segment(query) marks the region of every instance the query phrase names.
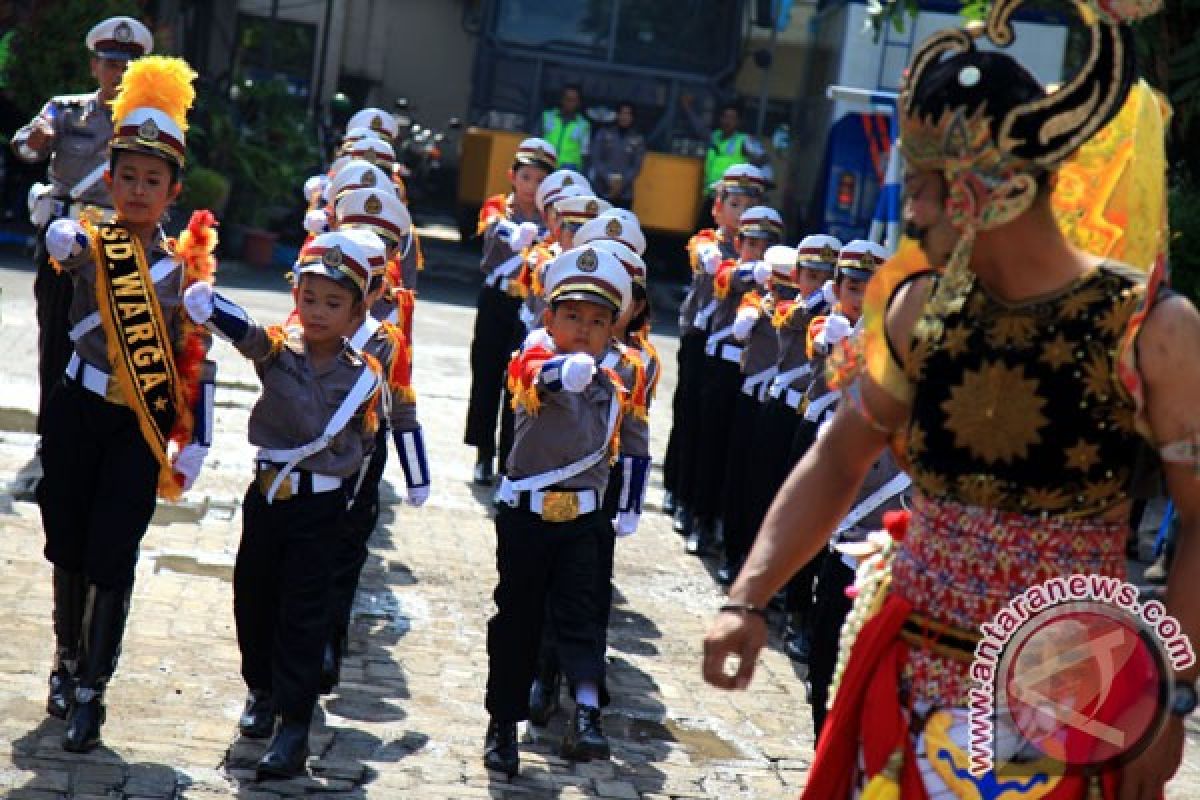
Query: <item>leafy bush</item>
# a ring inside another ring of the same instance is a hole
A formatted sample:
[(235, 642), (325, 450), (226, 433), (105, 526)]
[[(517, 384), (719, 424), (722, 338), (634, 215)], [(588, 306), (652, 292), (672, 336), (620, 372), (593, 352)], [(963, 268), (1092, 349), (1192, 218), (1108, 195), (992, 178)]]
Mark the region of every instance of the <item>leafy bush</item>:
[(200, 166), (188, 168), (184, 176), (183, 187), (178, 202), (182, 208), (189, 210), (208, 209), (220, 216), (223, 212), (225, 203), (228, 201), (231, 188), (231, 183), (225, 176), (215, 170)]

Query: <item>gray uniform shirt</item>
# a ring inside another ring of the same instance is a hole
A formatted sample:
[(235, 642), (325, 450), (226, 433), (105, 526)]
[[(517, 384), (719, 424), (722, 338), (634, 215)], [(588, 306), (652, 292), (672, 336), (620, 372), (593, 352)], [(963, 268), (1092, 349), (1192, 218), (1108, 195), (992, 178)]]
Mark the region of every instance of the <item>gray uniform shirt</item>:
[[(809, 324), (814, 316), (828, 313), (828, 306), (822, 301), (818, 301), (814, 306), (806, 308), (802, 305), (794, 310), (783, 325), (778, 330), (779, 349), (777, 367), (781, 375), (809, 363), (807, 352), (807, 332)], [(804, 391), (812, 381), (813, 371), (787, 381), (784, 387)], [(798, 298), (797, 303), (803, 304), (803, 300)]]
[[(515, 412), (514, 440), (507, 462), (507, 474), (513, 481), (561, 468), (607, 446), (607, 424), (615, 387), (601, 370), (596, 376), (583, 392), (551, 391), (542, 387), (539, 378), (538, 393), (541, 403), (537, 415), (531, 415), (519, 403)], [(610, 460), (606, 457), (581, 474), (563, 482), (562, 488), (593, 489), (602, 497), (606, 489), (610, 470)]]
[[(627, 413), (623, 417), (620, 430), (620, 448), (622, 456), (649, 457), (649, 427), (648, 420), (644, 420), (631, 413)], [(608, 351), (601, 360), (601, 366), (612, 369), (619, 377), (627, 390), (632, 391), (636, 381), (636, 364), (625, 355), (626, 347), (622, 345), (617, 345)], [(648, 380), (652, 377), (647, 368), (645, 379)]]
[[(724, 298), (716, 298), (715, 293), (713, 297), (716, 301), (716, 307), (713, 313), (709, 329), (710, 335), (714, 335), (718, 332), (732, 325), (744, 294), (754, 288), (756, 284), (750, 271), (740, 263), (732, 268), (729, 285), (729, 290)], [(721, 338), (721, 343), (735, 342), (731, 331), (727, 331)]]
[(745, 343), (745, 350), (743, 354), (742, 367), (743, 374), (749, 378), (776, 367), (778, 353), (779, 339), (777, 332), (772, 323), (772, 316), (774, 305), (769, 295), (762, 302), (761, 313)]
[[(518, 255), (507, 243), (496, 236), (497, 222), (491, 222), (483, 233), (483, 253), (480, 265), (483, 273), (487, 275), (497, 266), (507, 261), (514, 256)], [(538, 225), (539, 231), (539, 237), (545, 234), (544, 222), (539, 215), (524, 217), (509, 197), (509, 211), (505, 218), (514, 223), (532, 222)], [(514, 278), (518, 270), (514, 269), (511, 274)]]
[[(708, 324), (700, 325), (696, 324), (696, 315), (707, 307), (714, 300), (713, 277), (702, 269), (693, 272), (692, 283), (681, 305), (679, 323), (681, 334), (692, 332), (703, 333), (711, 328)], [(719, 235), (718, 244), (723, 259), (737, 258), (737, 251), (731, 240)]]
[[(634, 183), (641, 169), (646, 150), (645, 138), (632, 128), (623, 131), (613, 124), (597, 130), (593, 140), (590, 175), (591, 182), (609, 200), (631, 197)], [(609, 184), (609, 175), (619, 174), (622, 178), (620, 192), (613, 193)]]
[[(233, 345), (245, 356), (254, 362), (263, 390), (251, 413), (248, 425), (248, 440), (255, 446), (272, 449), (298, 448), (318, 438), (357, 380), (366, 365), (360, 354), (345, 341), (341, 354), (316, 370), (306, 354), (303, 332), (299, 326), (286, 327), (284, 345), (274, 352), (268, 331), (251, 320), (246, 335)], [(298, 469), (348, 478), (358, 471), (373, 442), (373, 435), (366, 432), (364, 426), (365, 402), (351, 420), (324, 449), (299, 462)]]
[[(39, 162), (49, 157), (48, 178), (52, 185), (55, 198), (66, 199), (71, 189), (98, 166), (109, 161), (109, 147), (114, 131), (109, 106), (100, 104), (98, 91), (90, 94), (57, 96), (48, 101), (36, 117), (17, 131), (12, 140), (13, 151), (25, 162)], [(110, 207), (112, 202), (109, 191), (103, 180), (98, 180), (80, 197), (80, 202)], [(29, 148), (27, 142), (35, 123), (40, 119), (48, 122), (54, 133), (40, 149)]]

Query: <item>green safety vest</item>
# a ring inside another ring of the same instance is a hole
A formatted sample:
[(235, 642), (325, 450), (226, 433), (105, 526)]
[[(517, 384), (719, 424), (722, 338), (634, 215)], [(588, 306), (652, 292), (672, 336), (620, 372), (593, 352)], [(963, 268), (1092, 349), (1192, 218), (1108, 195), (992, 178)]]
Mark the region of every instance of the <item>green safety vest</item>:
[(550, 109), (543, 112), (542, 123), (543, 138), (556, 148), (559, 168), (570, 167), (582, 168), (583, 163), (583, 151), (590, 134), (590, 125), (582, 115), (578, 114), (568, 123), (564, 124), (559, 109)]
[(746, 134), (738, 132), (723, 140), (720, 129), (712, 132), (705, 160), (705, 181), (704, 188), (706, 192), (720, 179), (729, 167), (747, 162), (743, 152), (743, 144), (746, 138)]

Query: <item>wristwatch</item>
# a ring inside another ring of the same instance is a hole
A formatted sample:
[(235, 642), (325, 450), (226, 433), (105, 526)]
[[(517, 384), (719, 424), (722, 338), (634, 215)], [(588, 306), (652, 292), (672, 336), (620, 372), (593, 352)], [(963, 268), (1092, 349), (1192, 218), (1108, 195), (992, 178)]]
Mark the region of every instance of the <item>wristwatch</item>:
[(1175, 683), (1169, 700), (1169, 713), (1175, 716), (1184, 717), (1192, 713), (1197, 707), (1199, 698), (1193, 681), (1180, 680)]

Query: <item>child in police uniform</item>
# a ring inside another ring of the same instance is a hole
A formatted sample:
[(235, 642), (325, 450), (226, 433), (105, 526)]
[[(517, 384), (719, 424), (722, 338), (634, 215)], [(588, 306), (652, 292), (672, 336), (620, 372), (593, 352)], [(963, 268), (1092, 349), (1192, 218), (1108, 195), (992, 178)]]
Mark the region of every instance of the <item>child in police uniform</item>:
[(493, 478), (497, 420), (504, 384), (504, 370), (513, 350), (519, 345), (517, 321), (521, 298), (513, 282), (522, 264), (522, 253), (544, 230), (542, 217), (536, 203), (536, 192), (541, 182), (557, 167), (557, 156), (553, 146), (541, 139), (529, 138), (519, 144), (509, 175), (513, 191), (508, 195), (489, 198), (480, 211), (478, 232), (483, 238), (483, 257), (480, 265), (485, 278), (477, 300), (477, 311), (470, 353), (472, 376), (464, 441), (478, 450), (474, 478), (478, 485), (490, 485)]
[(614, 323), (631, 301), (631, 280), (624, 266), (612, 255), (586, 245), (564, 253), (547, 268), (545, 288), (550, 305), (543, 320), (549, 340), (527, 346), (510, 362), (509, 375), (516, 406), (515, 440), (499, 495), (502, 502), (496, 520), (498, 581), (494, 594), (497, 611), (488, 624), (489, 670), (485, 703), (490, 716), (485, 745), (484, 765), (513, 777), (519, 768), (516, 738), (516, 722), (528, 718), (530, 686), (534, 678), (544, 615), (548, 609), (554, 623), (557, 658), (573, 690), (576, 706), (563, 746), (564, 755), (572, 759), (607, 758), (610, 750), (601, 725), (600, 696), (605, 664), (597, 650), (596, 599), (599, 542), (613, 524), (600, 509), (612, 461), (619, 451), (619, 433), (629, 394), (616, 372), (598, 365), (610, 345)]
[(782, 240), (783, 226), (778, 212), (766, 206), (756, 206), (744, 211), (739, 222), (737, 239), (738, 259), (724, 259), (717, 267), (713, 277), (714, 307), (705, 346), (704, 378), (700, 393), (700, 413), (696, 449), (694, 497), (690, 500), (694, 523), (685, 548), (692, 554), (706, 552), (717, 542), (729, 448), (732, 440), (731, 422), (741, 383), (741, 364), (743, 348), (733, 336), (733, 326), (742, 297), (770, 272), (770, 268), (760, 261), (766, 249)]
[(234, 610), (242, 668), (249, 695), (239, 727), (248, 736), (270, 734), (277, 714), (281, 722), (257, 767), (259, 778), (290, 777), (304, 773), (308, 747), (308, 731), (318, 694), (322, 653), (329, 631), (330, 573), (338, 532), (345, 523), (349, 481), (356, 476), (373, 443), (378, 422), (376, 407), (381, 381), (377, 366), (348, 343), (343, 333), (364, 313), (369, 279), (369, 257), (350, 235), (336, 232), (318, 235), (303, 251), (295, 267), (297, 283), (294, 292), (299, 325), (262, 328), (239, 307), (198, 282), (185, 293), (184, 302), (190, 316), (227, 339), (254, 364), (264, 389), (249, 418), (249, 440), (258, 447), (256, 473), (243, 501), (243, 530), (234, 571)]
[(735, 241), (741, 214), (761, 199), (766, 189), (766, 179), (758, 168), (748, 164), (730, 166), (716, 186), (712, 210), (718, 229), (703, 229), (692, 236), (686, 246), (693, 280), (680, 308), (679, 321), (678, 380), (672, 403), (673, 423), (664, 460), (664, 482), (667, 492), (664, 498), (664, 509), (675, 516), (675, 530), (687, 536), (691, 531), (693, 489), (698, 469), (698, 440), (701, 390), (704, 382), (705, 342), (715, 304), (713, 293), (713, 276), (722, 260), (737, 258)]
[(74, 290), (68, 316), (74, 348), (64, 375), (52, 391), (45, 410), (41, 454), (44, 475), (36, 490), (46, 536), (45, 556), (54, 564), (54, 617), (57, 646), (47, 705), (48, 714), (68, 719), (62, 746), (69, 751), (84, 752), (97, 746), (106, 711), (102, 699), (116, 666), (130, 604), (139, 547), (155, 508), (156, 494), (174, 500), (195, 481), (210, 444), (214, 365), (203, 360), (211, 337), (180, 311), (181, 293), (190, 281), (212, 279), (214, 236), (212, 215), (198, 212), (178, 241), (167, 240), (158, 224), (180, 190), (185, 154), (186, 115), (192, 104), (194, 72), (179, 58), (146, 57), (129, 66), (112, 108), (116, 123), (106, 180), (116, 208), (116, 221), (102, 225), (60, 218), (48, 226), (45, 245), (56, 267), (71, 278)]

